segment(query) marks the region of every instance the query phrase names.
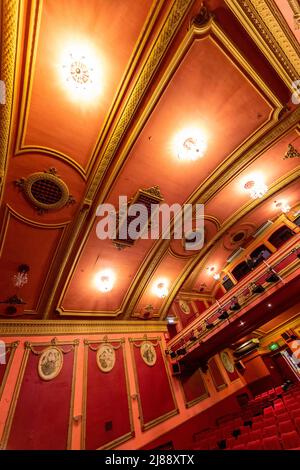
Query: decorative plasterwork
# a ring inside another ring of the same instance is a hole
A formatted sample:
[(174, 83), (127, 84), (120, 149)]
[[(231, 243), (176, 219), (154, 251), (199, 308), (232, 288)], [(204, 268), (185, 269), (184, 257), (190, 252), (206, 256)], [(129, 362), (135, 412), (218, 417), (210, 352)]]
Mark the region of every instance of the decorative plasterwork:
[(299, 29), (300, 27), (300, 5), (299, 0), (287, 0), (292, 10), (294, 19), (295, 29)]
[(291, 144), (289, 144), (288, 147), (288, 149), (284, 157), (283, 158), (284, 160), (287, 159), (300, 157), (300, 154), (296, 148)]
[(88, 190), (87, 199), (92, 200), (95, 196), (99, 186), (107, 169), (119, 146), (126, 130), (134, 117), (136, 110), (148, 87), (155, 72), (159, 66), (160, 62), (186, 13), (194, 0), (176, 0), (153, 48), (143, 67), (141, 72), (124, 108), (121, 117), (114, 130), (101, 158), (99, 158), (100, 163), (95, 176)]
[(25, 320), (21, 321), (9, 320), (0, 320), (0, 326), (1, 336), (26, 336), (67, 335), (95, 334), (110, 333), (136, 333), (155, 332), (167, 332), (167, 323), (164, 321), (130, 321), (132, 322), (114, 320), (110, 321), (95, 321), (61, 320)]
[(67, 186), (59, 176), (55, 168), (51, 168), (42, 172), (37, 172), (30, 175), (26, 178), (22, 178), (16, 181), (15, 184), (24, 194), (28, 201), (32, 204), (39, 214), (42, 214), (51, 210), (56, 210), (75, 203), (75, 200), (73, 196), (69, 194), (69, 190)]
[(288, 86), (291, 86), (291, 82), (297, 80), (300, 74), (299, 47), (296, 40), (283, 21), (282, 16), (276, 6), (275, 2), (268, 0), (225, 0), (228, 6), (238, 18), (244, 26), (250, 35), (263, 51), (266, 56), (275, 67)]
[(5, 104), (0, 106), (0, 194), (5, 173), (7, 156), (9, 141), (10, 124), (13, 104), (13, 92), (15, 72), (16, 62), (16, 56), (18, 29), (18, 18), (20, 2), (17, 0), (2, 0), (1, 5), (2, 12), (0, 28), (2, 43), (1, 45), (0, 78), (5, 84), (6, 97)]

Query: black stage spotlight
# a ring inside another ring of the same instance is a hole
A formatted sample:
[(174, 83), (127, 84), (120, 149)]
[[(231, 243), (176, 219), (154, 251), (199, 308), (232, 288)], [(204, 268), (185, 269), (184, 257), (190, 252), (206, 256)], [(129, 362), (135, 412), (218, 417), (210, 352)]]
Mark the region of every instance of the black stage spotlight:
[(278, 275), (277, 275), (275, 271), (270, 271), (270, 275), (266, 278), (266, 282), (270, 283), (274, 283), (279, 281), (280, 279)]
[(251, 287), (252, 293), (255, 294), (263, 293), (265, 290), (265, 289), (261, 284), (253, 283), (252, 282)]
[(229, 307), (231, 311), (236, 311), (240, 309), (241, 307), (239, 303), (238, 302), (238, 301), (237, 297), (233, 297), (231, 300), (231, 302), (230, 307)]
[(218, 319), (223, 320), (229, 318), (229, 313), (228, 315), (227, 311), (221, 309), (217, 311), (219, 312), (219, 314)]
[(172, 351), (170, 352), (170, 356), (172, 359), (176, 358), (177, 355), (176, 352)]

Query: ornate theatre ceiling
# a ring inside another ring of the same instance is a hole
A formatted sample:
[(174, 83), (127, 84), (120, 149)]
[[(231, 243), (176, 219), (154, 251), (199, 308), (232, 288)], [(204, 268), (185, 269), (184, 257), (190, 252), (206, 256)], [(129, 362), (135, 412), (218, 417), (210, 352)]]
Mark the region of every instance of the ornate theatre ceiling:
[[(250, 234), (266, 221), (279, 215), (273, 201), (285, 199), (292, 208), (299, 202), (300, 105), (292, 99), (300, 72), (299, 19), (296, 0), (207, 0), (204, 6), (201, 0), (109, 0), (76, 0), (2, 0), (1, 5), (1, 77), (6, 89), (5, 104), (0, 104), (1, 242), (0, 281), (1, 302), (15, 295), (23, 301), (11, 316), (30, 319), (97, 319), (136, 320), (151, 304), (155, 319), (163, 320), (179, 292), (196, 292), (204, 283), (208, 294), (213, 292), (215, 280), (207, 277), (206, 267), (212, 265), (223, 266), (234, 247), (229, 242), (241, 229)], [(100, 240), (96, 234), (98, 204), (109, 203), (117, 207), (119, 196), (135, 197), (139, 190), (150, 188), (168, 204), (201, 203), (205, 205), (205, 245), (200, 251), (186, 251), (181, 240), (139, 239), (131, 246), (120, 247), (110, 239)], [(172, 142), (184, 128), (201, 128), (206, 132), (207, 148), (202, 158), (191, 161), (179, 160)], [(243, 182), (252, 173), (263, 175), (268, 190), (262, 198), (254, 200), (243, 189)], [(99, 292), (93, 280), (97, 272), (108, 268), (115, 273), (115, 284), (109, 292)], [(16, 287), (12, 281), (22, 263), (29, 268), (27, 284)], [(168, 295), (162, 298), (156, 296), (152, 286), (161, 278), (168, 280)], [(8, 316), (5, 305), (0, 303), (0, 314), (3, 319)]]

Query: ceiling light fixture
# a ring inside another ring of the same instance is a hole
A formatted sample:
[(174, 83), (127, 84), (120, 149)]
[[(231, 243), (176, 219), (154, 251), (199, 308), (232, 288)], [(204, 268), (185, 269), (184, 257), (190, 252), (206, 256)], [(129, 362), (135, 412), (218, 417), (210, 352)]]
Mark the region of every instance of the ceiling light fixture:
[(207, 141), (204, 134), (201, 130), (197, 129), (186, 128), (177, 134), (175, 140), (176, 152), (179, 160), (186, 161), (194, 161), (204, 156), (207, 149)]
[(290, 205), (284, 200), (280, 200), (282, 201), (274, 201), (274, 204), (276, 209), (280, 209), (282, 213), (288, 213), (291, 209)]
[(168, 294), (169, 292), (168, 287), (168, 283), (166, 280), (162, 279), (161, 279), (157, 281), (156, 282), (153, 287), (153, 290), (156, 296), (157, 296), (160, 298), (165, 298)]
[(61, 73), (65, 84), (72, 98), (75, 99), (94, 100), (101, 89), (100, 74), (98, 63), (97, 56), (90, 45), (82, 43), (83, 44), (74, 44), (66, 49), (61, 58)]
[(215, 280), (219, 280), (220, 278), (220, 274), (219, 273), (215, 273), (214, 275), (213, 273), (213, 277)]
[(242, 183), (244, 191), (245, 191), (249, 194), (252, 199), (257, 199), (261, 198), (267, 193), (268, 189), (268, 188), (264, 181), (263, 176), (259, 173), (255, 173), (251, 175), (249, 175), (245, 178), (244, 178)]
[(112, 270), (108, 269), (101, 271), (96, 274), (94, 279), (95, 283), (96, 286), (99, 291), (105, 293), (111, 291), (114, 285), (115, 281), (115, 276)]

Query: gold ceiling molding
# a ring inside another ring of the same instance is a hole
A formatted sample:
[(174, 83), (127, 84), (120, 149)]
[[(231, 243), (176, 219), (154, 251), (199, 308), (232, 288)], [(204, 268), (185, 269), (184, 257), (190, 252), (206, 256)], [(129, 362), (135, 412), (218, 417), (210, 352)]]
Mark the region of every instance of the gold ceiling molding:
[(225, 0), (228, 6), (237, 17), (254, 41), (259, 47), (289, 88), (291, 88), (291, 82), (297, 80), (300, 74), (299, 51), (299, 46), (296, 39), (290, 31), (288, 26), (283, 20), (283, 18), (274, 1), (266, 0)]
[(288, 2), (292, 10), (293, 14), (294, 23), (295, 25), (295, 29), (299, 29), (300, 27), (300, 5), (299, 0), (288, 0)]
[[(100, 163), (94, 178), (84, 200), (83, 206), (76, 220), (75, 227), (70, 235), (58, 270), (53, 281), (49, 297), (45, 300), (44, 317), (48, 318), (50, 314), (56, 291), (62, 278), (64, 271), (73, 249), (86, 219), (90, 207), (103, 177), (120, 143), (124, 133), (132, 119), (137, 108), (156, 70), (159, 66), (161, 60), (186, 13), (194, 0), (176, 0), (171, 9), (168, 16), (148, 57), (126, 104), (121, 114), (121, 118), (115, 127), (109, 142), (104, 151), (103, 155), (97, 155)], [(86, 231), (83, 239), (84, 243), (93, 224), (93, 219), (89, 227)], [(78, 259), (80, 250), (78, 250), (76, 260)]]
[(1, 336), (42, 336), (65, 335), (98, 334), (107, 333), (111, 334), (116, 333), (134, 333), (157, 332), (167, 332), (167, 323), (164, 321), (125, 321), (109, 320), (105, 321), (91, 320), (92, 321), (66, 320), (0, 320), (0, 328)]
[(249, 213), (264, 201), (270, 198), (279, 191), (299, 179), (300, 175), (300, 166), (296, 169), (291, 170), (288, 174), (282, 177), (270, 187), (267, 194), (262, 199), (251, 201), (243, 206), (240, 210), (236, 211), (231, 217), (224, 221), (221, 229), (216, 235), (201, 251), (196, 257), (191, 260), (185, 268), (183, 273), (180, 275), (170, 291), (169, 295), (164, 303), (160, 312), (160, 319), (162, 320), (166, 315), (172, 303), (186, 280), (201, 260), (224, 234), (227, 231), (240, 219)]
[(0, 79), (5, 82), (6, 96), (6, 103), (0, 106), (0, 191), (2, 190), (4, 177), (6, 172), (6, 166), (9, 143), (10, 125), (13, 107), (14, 84), (16, 64), (17, 57), (16, 53), (18, 36), (19, 9), (20, 3), (18, 0), (2, 0), (0, 13), (3, 12), (0, 19), (1, 42), (1, 58), (0, 62), (1, 66), (0, 74)]
[(158, 38), (153, 47), (150, 54), (145, 63), (135, 85), (123, 110), (119, 121), (113, 131), (109, 141), (102, 155), (99, 155), (100, 164), (92, 182), (88, 190), (87, 199), (93, 200), (105, 173), (115, 154), (121, 142), (122, 137), (130, 124), (141, 101), (151, 81), (155, 72), (159, 66), (162, 58), (166, 52), (169, 45), (185, 15), (192, 4), (194, 0), (176, 0), (170, 11), (169, 15), (163, 26)]

